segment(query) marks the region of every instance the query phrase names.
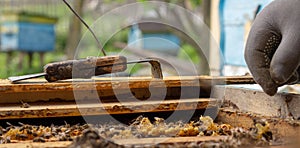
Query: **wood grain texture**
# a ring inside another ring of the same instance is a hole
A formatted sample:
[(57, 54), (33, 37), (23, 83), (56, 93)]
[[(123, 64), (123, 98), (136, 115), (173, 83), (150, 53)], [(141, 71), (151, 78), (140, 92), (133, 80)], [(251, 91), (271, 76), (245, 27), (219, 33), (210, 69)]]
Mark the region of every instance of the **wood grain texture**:
[(189, 110), (204, 109), (213, 107), (220, 106), (221, 102), (220, 100), (212, 99), (202, 99), (198, 98), (198, 99), (169, 100), (161, 101), (147, 101), (133, 102), (111, 103), (103, 103), (99, 102), (85, 103), (65, 102), (59, 102), (61, 101), (53, 102), (27, 103), (31, 106), (28, 108), (22, 108), (21, 105), (23, 104), (0, 104), (0, 120), (9, 119), (32, 118), (42, 118), (55, 117), (78, 116), (98, 115), (117, 114), (128, 114), (135, 113), (156, 112), (160, 112), (180, 110)]
[(216, 98), (223, 99), (230, 102), (240, 110), (254, 113), (266, 116), (270, 116), (280, 118), (287, 118), (292, 117), (295, 119), (300, 119), (300, 95), (291, 93), (280, 93), (280, 92), (273, 96), (268, 95), (261, 90), (257, 89), (254, 89), (255, 87), (243, 86), (238, 85), (236, 86), (215, 86), (213, 93), (211, 97)]
[[(159, 144), (159, 145), (176, 144), (186, 144), (195, 142), (196, 143), (200, 143), (202, 142), (215, 140), (216, 141), (226, 138), (225, 136), (213, 136), (215, 137), (210, 136), (210, 137), (205, 136), (203, 137), (174, 137), (154, 138), (150, 138), (130, 139), (124, 139), (114, 140), (114, 142), (120, 145), (129, 146), (127, 147), (134, 146), (141, 146)], [(35, 143), (27, 141), (23, 141), (25, 142), (17, 143), (2, 144), (1, 143), (0, 148), (17, 148), (15, 147), (22, 148), (65, 148), (69, 146), (72, 142), (68, 141), (64, 142), (53, 142), (39, 143)]]
[(1, 143), (0, 148), (66, 148), (72, 143), (71, 141), (61, 142), (53, 142), (39, 143), (37, 142), (33, 143), (35, 142), (23, 141), (25, 142), (15, 143), (2, 144)]
[(150, 97), (155, 97), (161, 100), (162, 98), (169, 99), (188, 98), (209, 97), (210, 95), (211, 87), (215, 85), (228, 84), (250, 84), (254, 83), (253, 78), (249, 76), (233, 77), (222, 77), (200, 76), (169, 76), (171, 77), (166, 77), (162, 80), (149, 77), (113, 77), (105, 78), (105, 77), (90, 79), (78, 79), (61, 81), (50, 83), (43, 79), (35, 79), (23, 81), (17, 84), (12, 84), (6, 80), (0, 80), (0, 103), (17, 103), (21, 100), (28, 102), (34, 102), (38, 100), (47, 101), (51, 99), (59, 99), (67, 101), (74, 101), (74, 93), (84, 95), (79, 97), (79, 99), (95, 99), (95, 96), (105, 102), (114, 102), (116, 97), (121, 98), (125, 100), (127, 98), (129, 102), (133, 99), (147, 100)]
[[(24, 81), (17, 84), (12, 84), (6, 80), (1, 80), (0, 89), (0, 93), (19, 92), (25, 92), (32, 91), (36, 92), (41, 91), (49, 91), (58, 90), (56, 91), (65, 90), (72, 90), (74, 83), (82, 86), (76, 89), (81, 90), (87, 89), (84, 86), (86, 86), (94, 83), (100, 88), (110, 89), (112, 85), (116, 83), (119, 85), (118, 88), (127, 87), (126, 83), (130, 83), (131, 88), (139, 88), (147, 86), (151, 82), (157, 85), (161, 84), (161, 80), (153, 79), (149, 77), (110, 77), (108, 78), (104, 77), (102, 78), (88, 79), (69, 81), (71, 80), (62, 81), (54, 83), (48, 83), (42, 79), (36, 79)], [(171, 76), (164, 78), (163, 83), (165, 83), (167, 87), (188, 86), (216, 85), (227, 84), (251, 84), (255, 83), (251, 76), (231, 77), (222, 77), (200, 76), (181, 76), (179, 77), (175, 76)]]
[(182, 144), (195, 143), (199, 143), (207, 141), (218, 141), (227, 137), (225, 136), (203, 136), (201, 137), (174, 137), (156, 138), (150, 138), (132, 139), (123, 139), (113, 141), (120, 145), (131, 146), (136, 146), (141, 145), (139, 146), (151, 145), (160, 144), (158, 145), (176, 144)]

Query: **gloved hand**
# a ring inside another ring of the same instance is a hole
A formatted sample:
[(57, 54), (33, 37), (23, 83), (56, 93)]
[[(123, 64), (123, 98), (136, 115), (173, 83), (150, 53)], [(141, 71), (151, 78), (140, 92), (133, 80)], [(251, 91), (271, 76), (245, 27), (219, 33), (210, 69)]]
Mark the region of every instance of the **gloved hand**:
[(300, 67), (299, 69), (300, 61), (300, 0), (275, 0), (259, 13), (254, 21), (248, 37), (245, 52), (245, 60), (255, 80), (263, 89), (268, 95), (275, 95), (278, 87), (287, 84), (293, 84), (299, 81)]

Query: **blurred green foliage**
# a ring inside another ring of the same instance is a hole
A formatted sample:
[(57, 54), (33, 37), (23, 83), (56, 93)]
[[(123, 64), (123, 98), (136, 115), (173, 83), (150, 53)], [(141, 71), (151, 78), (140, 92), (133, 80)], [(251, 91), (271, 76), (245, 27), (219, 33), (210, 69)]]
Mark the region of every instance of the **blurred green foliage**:
[(181, 47), (181, 49), (178, 54), (178, 58), (185, 60), (191, 60), (194, 64), (198, 64), (200, 61), (200, 59), (197, 52), (196, 51), (194, 47), (188, 44), (183, 44)]

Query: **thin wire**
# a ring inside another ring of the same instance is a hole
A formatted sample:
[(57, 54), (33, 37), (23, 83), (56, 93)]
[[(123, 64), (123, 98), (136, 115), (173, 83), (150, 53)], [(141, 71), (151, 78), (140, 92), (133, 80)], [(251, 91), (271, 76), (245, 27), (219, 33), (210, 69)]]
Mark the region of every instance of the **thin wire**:
[(85, 26), (92, 34), (94, 38), (95, 38), (97, 42), (98, 48), (100, 48), (102, 53), (103, 53), (104, 56), (106, 56), (106, 54), (102, 46), (94, 33), (87, 24), (79, 15), (69, 4), (68, 2), (65, 1), (67, 0), (63, 0), (63, 1), (75, 15)]

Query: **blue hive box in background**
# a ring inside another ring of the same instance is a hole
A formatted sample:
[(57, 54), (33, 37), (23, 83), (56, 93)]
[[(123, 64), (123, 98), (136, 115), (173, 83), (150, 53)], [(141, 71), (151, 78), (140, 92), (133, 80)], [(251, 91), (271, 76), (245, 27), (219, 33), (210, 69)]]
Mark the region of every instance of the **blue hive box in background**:
[(154, 51), (167, 54), (176, 56), (177, 55), (179, 50), (180, 50), (180, 45), (181, 43), (180, 38), (170, 32), (164, 24), (162, 24), (151, 22), (145, 22), (147, 23), (142, 23), (136, 24), (131, 26), (130, 31), (128, 37), (128, 45), (135, 48)]
[(1, 38), (0, 51), (6, 51), (17, 50), (31, 52), (43, 52), (50, 51), (54, 50), (55, 46), (55, 24), (58, 19), (40, 15), (35, 15), (23, 13), (9, 13), (3, 13), (1, 16), (1, 35), (0, 40)]

